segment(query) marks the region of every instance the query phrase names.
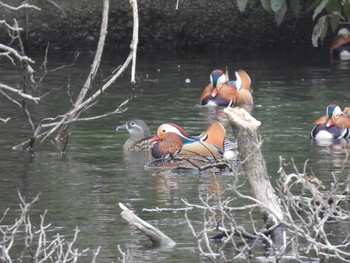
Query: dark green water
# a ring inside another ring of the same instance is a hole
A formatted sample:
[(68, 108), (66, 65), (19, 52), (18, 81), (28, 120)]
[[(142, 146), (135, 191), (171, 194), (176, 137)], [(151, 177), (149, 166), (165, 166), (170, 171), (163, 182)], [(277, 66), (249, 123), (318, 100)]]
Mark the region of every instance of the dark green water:
[[(135, 89), (129, 82), (129, 72), (116, 82), (102, 98), (98, 105), (87, 112), (86, 117), (113, 110), (133, 92), (137, 96), (128, 105), (128, 110), (123, 114), (91, 122), (77, 123), (71, 126), (71, 134), (66, 154), (62, 157), (49, 140), (35, 146), (36, 155), (32, 159), (28, 152), (16, 152), (10, 148), (30, 136), (29, 128), (22, 113), (0, 97), (0, 118), (12, 117), (7, 124), (0, 123), (0, 215), (8, 206), (10, 210), (4, 223), (10, 223), (18, 214), (18, 189), (29, 201), (40, 192), (40, 198), (31, 211), (33, 224), (38, 224), (40, 215), (47, 209), (46, 222), (52, 224), (52, 234), (58, 232), (70, 240), (76, 226), (81, 230), (76, 243), (78, 247), (95, 249), (101, 246), (98, 262), (117, 262), (120, 255), (116, 246), (120, 245), (123, 251), (129, 250), (134, 262), (200, 262), (205, 259), (199, 255), (196, 240), (191, 233), (183, 213), (145, 213), (141, 209), (160, 207), (171, 208), (184, 207), (182, 198), (192, 203), (200, 203), (199, 196), (205, 197), (209, 189), (213, 190), (215, 179), (211, 174), (192, 172), (166, 172), (155, 174), (153, 169), (145, 169), (144, 165), (152, 159), (146, 154), (124, 154), (121, 148), (128, 135), (122, 132), (115, 132), (115, 126), (133, 118), (140, 118), (147, 122), (154, 134), (159, 125), (165, 122), (176, 122), (192, 134), (200, 133), (214, 117), (224, 121), (230, 139), (235, 139), (222, 114), (198, 107), (198, 98), (204, 86), (208, 83), (210, 70), (227, 67), (232, 71), (239, 68), (245, 69), (251, 76), (253, 83), (255, 107), (252, 114), (263, 123), (260, 130), (264, 143), (262, 148), (272, 181), (277, 178), (279, 155), (289, 161), (293, 158), (298, 168), (302, 170), (306, 160), (310, 160), (307, 167), (327, 185), (332, 180), (330, 172), (340, 173), (345, 154), (342, 146), (319, 146), (311, 143), (309, 137), (312, 121), (323, 114), (326, 106), (332, 102), (342, 107), (348, 106), (349, 65), (330, 65), (327, 55), (314, 54), (266, 55), (262, 56), (250, 55), (215, 56), (206, 54), (182, 56), (155, 55), (151, 56), (139, 56), (137, 70), (141, 81)], [(73, 96), (84, 83), (92, 58), (82, 57), (76, 66), (49, 74), (40, 87), (42, 92), (57, 88), (62, 89), (51, 94), (37, 106), (31, 105), (34, 120), (63, 113), (70, 107), (70, 101), (65, 88), (69, 82)], [(162, 230), (177, 242), (176, 248), (157, 249), (151, 248), (150, 240), (120, 217), (119, 201), (124, 203), (144, 219)], [(17, 75), (18, 71), (1, 61), (0, 68), (0, 81), (9, 85), (21, 87), (21, 78)], [(100, 78), (107, 77), (111, 69), (123, 61), (124, 56), (106, 56), (99, 73)], [(72, 59), (68, 54), (50, 58), (52, 68), (61, 64), (68, 64)], [(188, 214), (199, 231), (203, 227), (200, 222), (203, 217), (201, 211), (193, 211)], [(216, 179), (222, 188), (232, 183), (232, 174), (224, 173)], [(91, 251), (78, 262), (91, 262)], [(249, 220), (248, 215), (239, 215), (238, 220)], [(291, 165), (286, 172), (295, 172)]]

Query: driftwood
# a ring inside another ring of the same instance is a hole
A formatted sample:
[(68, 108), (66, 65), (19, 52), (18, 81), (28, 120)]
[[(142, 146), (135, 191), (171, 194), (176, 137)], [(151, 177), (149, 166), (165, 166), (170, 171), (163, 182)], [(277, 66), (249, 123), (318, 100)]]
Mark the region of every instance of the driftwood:
[(259, 203), (261, 212), (266, 223), (266, 227), (273, 229), (271, 236), (274, 246), (281, 249), (285, 244), (284, 236), (284, 231), (282, 227), (278, 227), (281, 222), (283, 222), (283, 212), (278, 202), (278, 198), (270, 182), (264, 158), (261, 149), (262, 142), (259, 135), (258, 130), (261, 123), (244, 110), (245, 109), (235, 107), (237, 108), (225, 108), (224, 111), (227, 115), (232, 130), (236, 138), (241, 160), (243, 170), (249, 184), (255, 202)]
[(174, 241), (169, 237), (158, 229), (143, 220), (137, 216), (129, 209), (121, 203), (119, 203), (120, 208), (122, 209), (121, 216), (127, 221), (138, 228), (140, 230), (151, 240), (154, 245), (161, 246), (172, 247), (176, 245), (176, 242)]

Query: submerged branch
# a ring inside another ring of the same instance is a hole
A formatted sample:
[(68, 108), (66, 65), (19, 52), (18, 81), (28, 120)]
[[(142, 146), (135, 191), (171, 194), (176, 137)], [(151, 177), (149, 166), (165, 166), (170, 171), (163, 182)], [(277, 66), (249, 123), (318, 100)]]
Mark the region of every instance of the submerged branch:
[(135, 226), (145, 234), (154, 244), (162, 246), (171, 247), (175, 246), (176, 242), (174, 241), (169, 237), (158, 229), (143, 220), (137, 216), (129, 209), (121, 203), (119, 203), (120, 208), (123, 210), (121, 214), (122, 217), (127, 221)]

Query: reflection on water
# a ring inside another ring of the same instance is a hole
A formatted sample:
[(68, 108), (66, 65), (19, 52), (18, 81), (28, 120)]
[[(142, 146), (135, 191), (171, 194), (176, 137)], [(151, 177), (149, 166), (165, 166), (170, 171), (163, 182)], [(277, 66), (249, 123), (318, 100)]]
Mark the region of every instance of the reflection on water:
[(320, 170), (324, 170), (328, 172), (330, 177), (331, 172), (337, 176), (342, 176), (346, 175), (346, 171), (344, 175), (342, 173), (350, 168), (350, 160), (348, 155), (349, 153), (349, 146), (348, 141), (344, 140), (332, 140), (334, 141), (326, 140), (313, 140), (314, 147), (312, 148), (316, 156), (320, 157), (315, 160), (315, 165), (319, 166)]
[[(327, 104), (336, 103), (341, 107), (348, 106), (348, 85), (350, 77), (348, 64), (330, 64), (327, 56), (321, 57), (308, 54), (287, 57), (269, 56), (219, 56), (211, 57), (207, 55), (178, 57), (172, 56), (139, 56), (138, 74), (154, 81), (141, 81), (138, 87), (133, 87), (129, 82), (129, 72), (124, 75), (97, 105), (88, 112), (92, 115), (112, 110), (129, 96), (134, 91), (137, 97), (128, 104), (128, 111), (123, 114), (89, 123), (72, 124), (70, 140), (65, 156), (61, 156), (49, 141), (36, 145), (36, 156), (31, 160), (28, 153), (11, 151), (11, 147), (29, 137), (28, 125), (20, 113), (14, 113), (12, 105), (1, 99), (0, 104), (0, 118), (12, 117), (7, 124), (0, 123), (0, 163), (1, 167), (0, 188), (0, 210), (10, 207), (9, 217), (15, 218), (18, 207), (17, 188), (30, 200), (40, 192), (40, 199), (33, 212), (33, 221), (39, 222), (39, 214), (48, 209), (47, 220), (63, 235), (72, 236), (72, 229), (79, 225), (79, 247), (102, 248), (98, 262), (116, 262), (118, 257), (117, 244), (121, 245), (124, 251), (129, 250), (135, 262), (201, 262), (195, 238), (191, 235), (183, 213), (144, 213), (141, 208), (168, 207), (185, 207), (181, 199), (186, 199), (193, 203), (200, 203), (199, 196), (205, 197), (210, 193), (223, 193), (223, 198), (234, 195), (231, 191), (227, 191), (228, 185), (232, 184), (232, 173), (226, 171), (215, 178), (211, 172), (165, 170), (160, 172), (155, 168), (144, 168), (153, 159), (148, 152), (137, 153), (133, 152), (123, 153), (122, 147), (129, 134), (115, 132), (115, 125), (137, 118), (143, 120), (150, 126), (151, 134), (155, 133), (160, 124), (167, 122), (177, 123), (191, 134), (200, 134), (214, 119), (222, 122), (230, 139), (235, 140), (222, 108), (198, 107), (198, 98), (203, 88), (208, 84), (209, 74), (215, 68), (244, 69), (251, 75), (255, 106), (252, 113), (255, 118), (263, 123), (259, 129), (263, 140), (262, 150), (273, 182), (278, 175), (279, 155), (288, 160), (293, 158), (297, 167), (301, 170), (308, 159), (308, 168), (327, 186), (333, 179), (331, 174), (340, 175), (348, 171), (347, 148), (345, 143), (321, 145), (309, 140), (309, 133), (313, 126), (312, 121), (322, 114)], [(124, 203), (137, 214), (169, 235), (179, 245), (170, 249), (150, 249), (150, 241), (132, 226), (128, 225), (120, 216), (119, 202)], [(89, 63), (85, 62), (74, 68), (49, 75), (42, 85), (45, 91), (66, 85), (67, 76), (70, 77), (72, 94), (76, 94), (84, 80)], [(48, 115), (55, 116), (71, 106), (65, 94), (56, 92), (40, 103), (32, 114), (36, 121)], [(18, 86), (17, 72), (0, 64), (2, 81)], [(107, 59), (102, 66), (102, 72), (109, 72), (116, 62)], [(194, 221), (202, 221), (201, 211), (192, 211), (190, 215)], [(61, 57), (51, 59), (51, 63), (57, 64), (64, 63)], [(245, 215), (238, 215), (237, 220), (246, 221)], [(89, 258), (84, 258), (79, 262), (90, 262)], [(248, 195), (250, 190), (244, 189)], [(291, 166), (289, 172), (294, 172)]]

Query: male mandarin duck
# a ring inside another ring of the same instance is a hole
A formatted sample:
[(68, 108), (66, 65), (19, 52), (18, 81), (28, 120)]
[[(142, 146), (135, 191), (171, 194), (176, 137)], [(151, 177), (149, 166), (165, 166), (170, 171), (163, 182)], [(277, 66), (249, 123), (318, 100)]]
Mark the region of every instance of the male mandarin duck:
[(239, 70), (235, 73), (236, 77), (236, 81), (229, 81), (228, 73), (221, 70), (213, 70), (210, 75), (210, 84), (207, 85), (200, 96), (199, 100), (201, 105), (231, 106), (240, 106), (253, 105), (253, 99), (251, 93), (251, 80), (248, 74), (243, 70)]
[(350, 108), (345, 108), (343, 112), (338, 105), (328, 105), (326, 109), (326, 115), (323, 116), (314, 121), (315, 126), (312, 130), (310, 134), (310, 138), (315, 139), (346, 139), (350, 138), (350, 119), (349, 114)]
[[(159, 159), (169, 154), (190, 155), (203, 155), (209, 157), (219, 158), (223, 156), (225, 148), (228, 144), (225, 138), (226, 132), (224, 127), (218, 122), (210, 124), (206, 130), (198, 136), (192, 136), (185, 132), (183, 128), (176, 124), (170, 123), (163, 124), (158, 128), (157, 133), (154, 137), (150, 139), (150, 142), (156, 142), (152, 148), (152, 154), (154, 158)], [(231, 147), (230, 151), (232, 151)]]
[(122, 125), (117, 126), (116, 129), (117, 131), (122, 130), (126, 130), (129, 132), (130, 136), (126, 141), (123, 146), (123, 150), (126, 151), (135, 151), (150, 150), (153, 146), (148, 142), (151, 137), (150, 129), (147, 124), (143, 121), (138, 119), (134, 119), (129, 121)]
[(350, 33), (348, 28), (341, 28), (333, 40), (330, 46), (330, 51), (333, 59), (338, 60), (350, 60)]

